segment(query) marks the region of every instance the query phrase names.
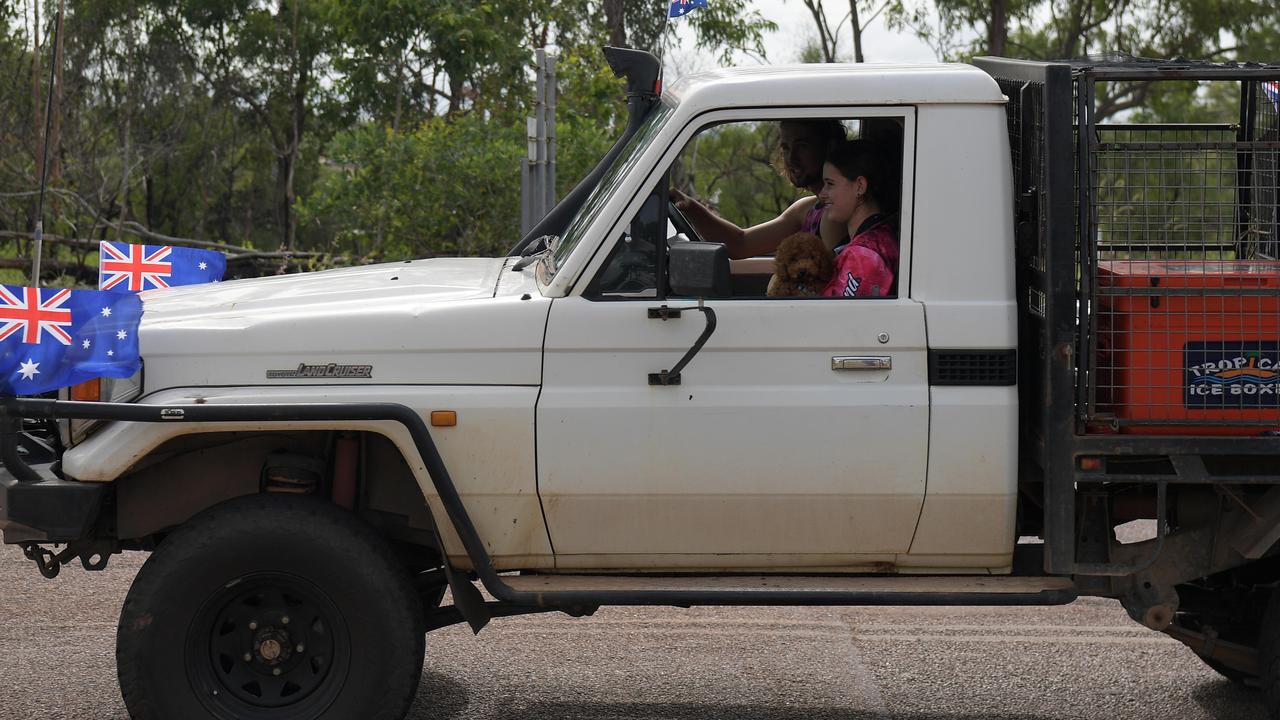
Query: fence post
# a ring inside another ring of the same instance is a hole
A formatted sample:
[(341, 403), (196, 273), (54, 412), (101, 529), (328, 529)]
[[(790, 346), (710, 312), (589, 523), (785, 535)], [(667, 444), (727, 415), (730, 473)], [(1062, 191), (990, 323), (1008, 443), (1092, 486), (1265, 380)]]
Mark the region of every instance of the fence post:
[(555, 204), (555, 165), (556, 161), (555, 134), (555, 57), (547, 54), (544, 48), (536, 50), (535, 91), (532, 115), (526, 118), (526, 156), (521, 162), (521, 234), (526, 233), (543, 218)]

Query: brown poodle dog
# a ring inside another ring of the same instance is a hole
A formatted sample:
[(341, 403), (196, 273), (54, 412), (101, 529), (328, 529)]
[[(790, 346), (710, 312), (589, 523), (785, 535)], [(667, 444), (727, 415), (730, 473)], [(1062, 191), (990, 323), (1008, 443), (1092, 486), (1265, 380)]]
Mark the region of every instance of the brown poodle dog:
[(813, 297), (818, 295), (829, 282), (835, 270), (835, 257), (819, 237), (811, 233), (799, 232), (784, 239), (778, 248), (775, 257), (775, 273), (768, 284), (767, 295), (773, 297)]

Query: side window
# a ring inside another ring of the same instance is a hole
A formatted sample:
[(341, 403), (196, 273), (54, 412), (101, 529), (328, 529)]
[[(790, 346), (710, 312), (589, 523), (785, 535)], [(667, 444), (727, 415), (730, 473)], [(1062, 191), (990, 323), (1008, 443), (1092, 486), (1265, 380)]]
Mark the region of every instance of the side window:
[(666, 179), (650, 193), (639, 211), (614, 246), (606, 263), (587, 291), (588, 297), (613, 298), (637, 297), (652, 298), (657, 296), (657, 275), (658, 247), (667, 239), (666, 196)]
[[(686, 144), (611, 249), (608, 258), (589, 286), (586, 296), (601, 299), (651, 298), (671, 293), (659, 291), (667, 243), (686, 240), (724, 243), (731, 259), (732, 298), (795, 297), (895, 297), (899, 259), (897, 231), (901, 214), (904, 118), (889, 116), (838, 118), (804, 118), (725, 122), (704, 127)], [(819, 242), (809, 241), (806, 251), (817, 260), (818, 271), (808, 270), (803, 282), (781, 285), (777, 276), (791, 271), (793, 240), (775, 257), (784, 240), (800, 232), (812, 233)], [(846, 174), (864, 174), (870, 182), (852, 190), (854, 178), (830, 178), (833, 166), (828, 160), (839, 160)], [(668, 197), (674, 198), (681, 212), (668, 218)]]
[(718, 216), (741, 228), (748, 228), (777, 218), (800, 196), (811, 192), (797, 190), (788, 179), (787, 162), (781, 147), (780, 123), (775, 121), (748, 121), (718, 124), (701, 129), (676, 158), (671, 171), (672, 186), (698, 201)]

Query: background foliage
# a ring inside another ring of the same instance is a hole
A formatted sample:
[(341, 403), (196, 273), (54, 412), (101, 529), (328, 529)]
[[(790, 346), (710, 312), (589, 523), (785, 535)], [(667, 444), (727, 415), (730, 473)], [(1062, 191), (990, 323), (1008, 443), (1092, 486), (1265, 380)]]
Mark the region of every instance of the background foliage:
[[(0, 0), (0, 272), (6, 282), (20, 282), (29, 257), (43, 147), (49, 147), (45, 282), (94, 282), (96, 241), (105, 239), (209, 245), (232, 252), (233, 275), (408, 257), (502, 252), (519, 234), (519, 165), (532, 90), (532, 49), (548, 45), (559, 56), (558, 175), (561, 195), (585, 172), (621, 131), (621, 90), (597, 51), (606, 42), (660, 50), (676, 43), (662, 3), (615, 0), (482, 0), (463, 4), (441, 0)], [(1271, 0), (826, 0), (786, 0), (814, 22), (812, 40), (792, 57), (766, 59), (762, 38), (775, 28), (745, 0), (711, 0), (709, 8), (688, 15), (694, 43), (719, 61), (875, 60), (876, 48), (863, 46), (862, 30), (875, 21), (917, 32), (947, 60), (994, 52), (1018, 57), (1059, 58), (1111, 52), (1224, 60), (1280, 58), (1280, 19)], [(700, 141), (695, 163), (683, 163), (677, 177), (737, 222), (751, 222), (790, 203), (795, 194), (767, 168), (773, 127), (740, 125)], [(1190, 85), (1154, 96), (1151, 86), (1114, 87), (1103, 100), (1107, 113), (1140, 112), (1170, 120), (1216, 118), (1235, 98)], [(58, 5), (67, 13), (60, 44), (50, 42)], [(42, 122), (47, 102), (52, 113), (49, 128)], [(52, 67), (60, 81), (48, 92)]]

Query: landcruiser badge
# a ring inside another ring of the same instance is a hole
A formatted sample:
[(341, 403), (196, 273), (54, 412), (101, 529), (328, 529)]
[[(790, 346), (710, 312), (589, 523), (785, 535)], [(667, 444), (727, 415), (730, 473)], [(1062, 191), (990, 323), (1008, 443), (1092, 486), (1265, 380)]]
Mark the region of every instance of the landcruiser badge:
[(304, 378), (372, 378), (372, 365), (340, 365), (332, 363), (325, 365), (310, 365), (303, 363), (293, 369), (281, 370), (268, 370), (265, 376), (269, 379)]

